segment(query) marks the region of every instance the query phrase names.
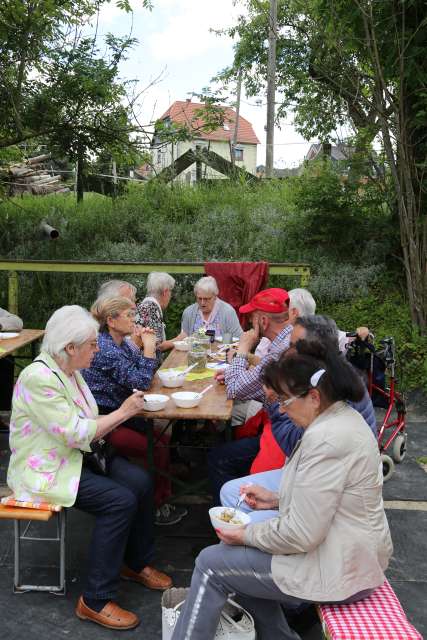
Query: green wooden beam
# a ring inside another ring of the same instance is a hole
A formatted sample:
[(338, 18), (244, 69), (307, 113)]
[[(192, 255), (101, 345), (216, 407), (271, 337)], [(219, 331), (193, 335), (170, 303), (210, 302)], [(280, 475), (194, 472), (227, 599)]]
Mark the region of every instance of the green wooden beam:
[(10, 271), (8, 275), (8, 306), (9, 312), (18, 315), (18, 305), (19, 283), (19, 277), (17, 271)]
[[(18, 314), (19, 280), (18, 272), (82, 273), (146, 274), (152, 271), (164, 271), (176, 274), (205, 274), (204, 262), (159, 262), (155, 263), (147, 262), (142, 263), (128, 262), (116, 262), (54, 261), (22, 260), (1, 260), (0, 265), (0, 271), (8, 271), (8, 308), (11, 313)], [(269, 263), (269, 274), (276, 276), (296, 276), (301, 278), (301, 287), (307, 287), (310, 276), (310, 269), (309, 264)]]

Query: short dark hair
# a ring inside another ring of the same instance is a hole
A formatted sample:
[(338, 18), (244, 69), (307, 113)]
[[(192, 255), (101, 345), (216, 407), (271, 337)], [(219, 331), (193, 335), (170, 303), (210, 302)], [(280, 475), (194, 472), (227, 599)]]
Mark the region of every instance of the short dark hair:
[(285, 389), (294, 395), (306, 395), (313, 386), (310, 381), (313, 374), (321, 368), (326, 371), (320, 378), (317, 384), (315, 385), (321, 395), (329, 404), (339, 400), (360, 401), (363, 397), (366, 390), (363, 382), (355, 370), (340, 353), (329, 350), (323, 342), (312, 340), (299, 340), (296, 345), (296, 351), (266, 365), (262, 376), (264, 384), (280, 395)]

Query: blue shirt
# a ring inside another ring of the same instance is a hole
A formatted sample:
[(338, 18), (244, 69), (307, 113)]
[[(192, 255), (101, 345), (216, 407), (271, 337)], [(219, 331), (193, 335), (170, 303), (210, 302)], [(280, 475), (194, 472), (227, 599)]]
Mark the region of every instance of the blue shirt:
[(125, 339), (120, 345), (116, 344), (108, 332), (101, 332), (98, 341), (100, 350), (95, 355), (90, 368), (81, 370), (81, 372), (93, 395), (98, 405), (113, 410), (117, 409), (127, 397), (131, 395), (134, 389), (143, 390), (148, 389), (151, 384), (156, 366), (156, 359), (143, 356), (137, 347), (133, 347)]

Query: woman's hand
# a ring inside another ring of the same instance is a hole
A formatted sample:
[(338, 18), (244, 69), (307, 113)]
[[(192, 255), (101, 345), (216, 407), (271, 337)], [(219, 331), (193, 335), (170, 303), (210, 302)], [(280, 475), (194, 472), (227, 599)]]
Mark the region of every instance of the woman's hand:
[(214, 374), (214, 378), (218, 384), (225, 384), (225, 377), (223, 372), (221, 371), (219, 371)]
[(144, 351), (144, 356), (151, 358), (155, 358), (156, 346), (157, 338), (155, 332), (152, 328), (148, 327), (143, 327), (136, 325), (132, 337), (133, 340), (138, 347)]
[(245, 527), (239, 527), (228, 530), (230, 529), (224, 530), (220, 529), (216, 529), (216, 532), (220, 540), (225, 543), (231, 545), (240, 545), (240, 546), (244, 545), (244, 535)]
[(142, 391), (135, 390), (132, 395), (127, 398), (122, 404), (120, 410), (124, 411), (129, 417), (131, 417), (141, 412), (144, 408), (144, 395)]
[(248, 484), (240, 486), (240, 494), (246, 493), (245, 502), (254, 510), (277, 509), (279, 505), (278, 494), (270, 491), (259, 485)]

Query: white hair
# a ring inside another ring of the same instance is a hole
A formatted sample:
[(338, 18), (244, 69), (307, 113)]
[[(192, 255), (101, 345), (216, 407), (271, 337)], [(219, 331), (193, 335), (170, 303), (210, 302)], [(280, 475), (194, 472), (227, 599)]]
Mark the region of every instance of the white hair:
[(156, 296), (160, 296), (165, 290), (172, 290), (175, 284), (175, 280), (172, 276), (167, 273), (163, 272), (152, 272), (148, 275), (146, 289), (148, 295)]
[(200, 290), (206, 293), (216, 296), (218, 295), (219, 291), (217, 283), (214, 277), (210, 276), (206, 276), (199, 279), (196, 283), (194, 287), (194, 292), (196, 296), (199, 290)]
[(54, 312), (47, 322), (44, 336), (42, 344), (42, 350), (47, 352), (51, 357), (59, 359), (66, 362), (68, 358), (65, 348), (67, 344), (81, 345), (93, 335), (98, 335), (99, 324), (86, 309), (77, 305), (64, 306)]
[(289, 308), (295, 308), (299, 311), (299, 316), (303, 316), (302, 317), (315, 314), (316, 307), (316, 303), (311, 293), (307, 289), (301, 288), (296, 288), (289, 291)]
[(120, 289), (123, 287), (129, 287), (135, 297), (137, 291), (136, 287), (130, 283), (126, 281), (116, 280), (111, 280), (105, 282), (100, 285), (98, 292), (98, 299), (107, 297), (110, 298), (117, 297), (121, 297)]

